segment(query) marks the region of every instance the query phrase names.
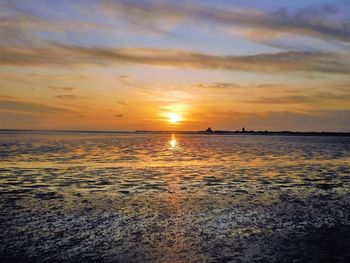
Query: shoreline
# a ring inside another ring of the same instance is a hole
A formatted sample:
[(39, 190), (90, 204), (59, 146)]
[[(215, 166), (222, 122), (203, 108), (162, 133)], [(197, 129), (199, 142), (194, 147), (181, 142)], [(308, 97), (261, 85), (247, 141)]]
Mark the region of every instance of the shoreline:
[(178, 134), (201, 135), (246, 135), (283, 136), (335, 136), (350, 137), (350, 132), (330, 132), (324, 131), (320, 132), (314, 131), (309, 132), (295, 131), (232, 131), (223, 131), (219, 130), (210, 132), (204, 131), (155, 131), (147, 130), (125, 131), (120, 131), (88, 130), (60, 130), (38, 129), (0, 129), (0, 133), (6, 134), (11, 133), (32, 133), (36, 134), (57, 133), (67, 133), (80, 134), (78, 133), (87, 134)]

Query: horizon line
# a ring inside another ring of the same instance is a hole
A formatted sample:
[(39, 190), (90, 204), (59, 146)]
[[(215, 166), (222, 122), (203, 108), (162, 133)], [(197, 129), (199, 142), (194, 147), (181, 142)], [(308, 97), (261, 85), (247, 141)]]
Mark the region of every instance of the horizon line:
[(211, 131), (201, 130), (93, 130), (71, 129), (31, 129), (13, 128), (15, 129), (9, 128), (0, 128), (0, 132), (39, 132), (56, 133), (54, 132), (61, 133), (178, 133), (187, 134), (185, 133), (192, 134), (279, 134), (339, 134), (349, 134), (350, 136), (350, 131), (299, 131), (281, 130), (275, 131), (277, 130), (244, 130), (246, 131), (238, 130), (215, 130)]

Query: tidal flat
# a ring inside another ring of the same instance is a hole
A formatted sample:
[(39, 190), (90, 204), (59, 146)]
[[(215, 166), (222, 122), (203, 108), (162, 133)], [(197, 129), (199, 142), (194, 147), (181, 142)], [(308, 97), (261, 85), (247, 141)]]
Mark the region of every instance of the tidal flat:
[(103, 134), (7, 132), (0, 134), (0, 257), (2, 262), (188, 262), (350, 262), (350, 137), (293, 136), (207, 135), (165, 134)]

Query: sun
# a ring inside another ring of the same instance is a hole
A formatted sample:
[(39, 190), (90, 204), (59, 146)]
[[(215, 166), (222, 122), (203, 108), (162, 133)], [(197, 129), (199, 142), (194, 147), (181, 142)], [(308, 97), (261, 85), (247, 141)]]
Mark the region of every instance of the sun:
[(170, 113), (168, 116), (168, 121), (172, 124), (177, 124), (180, 120), (181, 119), (179, 115), (179, 114), (174, 113)]

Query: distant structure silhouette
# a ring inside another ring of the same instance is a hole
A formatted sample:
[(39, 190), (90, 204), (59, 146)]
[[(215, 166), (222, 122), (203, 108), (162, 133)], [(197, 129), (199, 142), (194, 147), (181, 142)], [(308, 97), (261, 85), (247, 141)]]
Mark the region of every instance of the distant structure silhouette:
[[(343, 136), (350, 137), (350, 132), (317, 132), (313, 131), (313, 132), (290, 131), (270, 131), (266, 130), (264, 131), (260, 130), (256, 131), (252, 130), (246, 130), (244, 126), (240, 129), (234, 131), (226, 130), (214, 130), (210, 127), (209, 126), (206, 130), (194, 131), (181, 131), (183, 132), (178, 131), (177, 133), (188, 134), (200, 134), (223, 135), (240, 135), (238, 134), (247, 135), (266, 135), (289, 136)], [(175, 133), (172, 131), (135, 131), (138, 132), (143, 132), (164, 133)]]

